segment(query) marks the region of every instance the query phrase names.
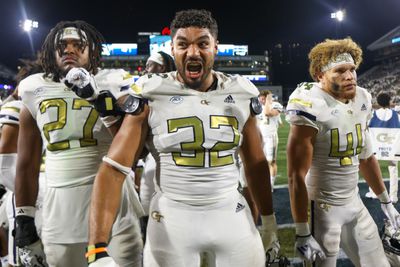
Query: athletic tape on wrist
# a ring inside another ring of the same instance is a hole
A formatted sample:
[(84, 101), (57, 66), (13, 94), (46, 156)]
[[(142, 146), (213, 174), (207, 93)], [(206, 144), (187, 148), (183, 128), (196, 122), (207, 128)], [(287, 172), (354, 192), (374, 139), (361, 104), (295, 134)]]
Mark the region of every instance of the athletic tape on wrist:
[(30, 206), (19, 206), (21, 207), (16, 207), (16, 216), (26, 216), (34, 218), (35, 217), (36, 207)]
[(309, 225), (306, 221), (305, 223), (295, 223), (296, 236), (303, 237), (305, 237), (311, 235), (310, 228), (309, 230)]
[(131, 169), (132, 168), (124, 166), (117, 162), (107, 156), (104, 156), (102, 160), (107, 163), (120, 172), (126, 176), (130, 173)]
[(388, 193), (386, 189), (382, 192), (382, 193), (377, 196), (380, 201), (382, 204), (386, 204), (391, 203), (391, 200)]

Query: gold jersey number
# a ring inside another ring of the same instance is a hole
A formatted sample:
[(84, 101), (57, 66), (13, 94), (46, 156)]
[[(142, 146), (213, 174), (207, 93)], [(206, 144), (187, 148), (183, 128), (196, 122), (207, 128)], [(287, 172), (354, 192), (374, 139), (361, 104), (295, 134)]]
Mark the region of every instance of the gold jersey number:
[(355, 148), (354, 147), (355, 140), (351, 132), (346, 134), (346, 140), (347, 144), (346, 146), (346, 150), (340, 152), (340, 141), (341, 143), (340, 137), (339, 128), (331, 129), (331, 148), (329, 156), (331, 157), (335, 157), (339, 158), (341, 166), (352, 165), (352, 157), (361, 153), (363, 140), (361, 124), (355, 124), (357, 144)]
[[(50, 132), (53, 131), (61, 130), (65, 127), (67, 119), (67, 102), (61, 98), (55, 99), (48, 99), (41, 102), (39, 107), (42, 114), (46, 112), (49, 108), (53, 107), (57, 107), (57, 120), (55, 121), (44, 124), (43, 129), (44, 135), (48, 142), (47, 149), (50, 151), (55, 151), (69, 149), (70, 147), (70, 141), (68, 140), (52, 141), (50, 137)], [(80, 110), (84, 107), (92, 108), (91, 109), (83, 126), (83, 136), (79, 139), (80, 147), (93, 146), (97, 145), (97, 140), (93, 138), (93, 129), (96, 123), (99, 116), (97, 112), (86, 100), (82, 99), (73, 99), (72, 110)]]
[[(182, 152), (172, 152), (172, 156), (175, 164), (179, 166), (196, 167), (205, 167), (205, 156), (207, 152), (209, 155), (209, 167), (216, 167), (229, 165), (234, 163), (233, 155), (228, 155), (220, 156), (220, 152), (234, 148), (239, 144), (240, 136), (238, 129), (238, 122), (235, 117), (211, 115), (210, 118), (210, 129), (219, 129), (222, 127), (230, 127), (232, 130), (232, 141), (228, 142), (218, 141), (210, 150), (203, 147), (205, 140), (205, 135), (204, 126), (202, 120), (197, 117), (188, 117), (168, 120), (168, 132), (173, 133), (178, 131), (183, 128), (192, 127), (194, 137), (192, 142), (182, 142), (181, 145)], [(191, 155), (186, 155), (190, 153)]]

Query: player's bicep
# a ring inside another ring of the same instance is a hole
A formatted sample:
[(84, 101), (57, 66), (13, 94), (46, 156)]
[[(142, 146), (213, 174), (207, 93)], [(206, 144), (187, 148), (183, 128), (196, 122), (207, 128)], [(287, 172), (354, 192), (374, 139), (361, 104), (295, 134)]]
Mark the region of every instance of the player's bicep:
[(4, 154), (15, 153), (17, 152), (17, 143), (18, 139), (19, 125), (17, 124), (3, 124), (1, 132), (0, 145), (0, 154)]
[(262, 144), (261, 134), (257, 125), (256, 117), (251, 116), (246, 123), (243, 129), (242, 135), (243, 137), (241, 148), (240, 150), (241, 156), (244, 166), (248, 166), (256, 163), (265, 160), (265, 156), (263, 151)]
[(148, 125), (147, 118), (149, 113), (149, 109), (146, 104), (143, 111), (139, 114), (135, 115), (125, 115), (124, 119), (119, 129), (114, 138), (108, 153), (108, 157), (121, 164), (124, 166), (132, 166), (133, 162), (139, 157), (145, 141), (147, 135), (148, 129)]
[(36, 123), (36, 121), (32, 116), (28, 109), (24, 106), (21, 111), (20, 116), (20, 122), (18, 140), (18, 165), (32, 165), (33, 168), (39, 169), (41, 161), (42, 149), (42, 140), (40, 131)]
[(20, 123), (17, 154), (18, 154), (16, 171), (15, 186), (15, 190), (16, 206), (34, 206), (37, 197), (38, 181), (42, 152), (42, 140), (41, 135), (35, 120), (27, 108), (23, 107), (20, 114)]
[(289, 177), (302, 177), (304, 178), (311, 165), (313, 153), (313, 147), (314, 141), (317, 131), (315, 128), (308, 126), (300, 125), (291, 125), (289, 133), (288, 141), (287, 146), (287, 159), (288, 173)]

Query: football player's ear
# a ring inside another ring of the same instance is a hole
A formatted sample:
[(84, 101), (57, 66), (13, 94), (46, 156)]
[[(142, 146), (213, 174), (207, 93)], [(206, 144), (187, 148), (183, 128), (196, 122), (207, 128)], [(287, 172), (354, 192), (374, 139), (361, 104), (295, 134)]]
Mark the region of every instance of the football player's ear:
[(214, 46), (215, 54), (215, 56), (218, 52), (218, 46), (219, 42), (217, 39), (215, 42), (215, 48)]
[(171, 42), (171, 54), (174, 58), (175, 57), (174, 52), (174, 44), (175, 43)]
[(316, 74), (316, 77), (319, 82), (321, 82), (323, 78), (324, 74), (323, 72), (320, 72)]

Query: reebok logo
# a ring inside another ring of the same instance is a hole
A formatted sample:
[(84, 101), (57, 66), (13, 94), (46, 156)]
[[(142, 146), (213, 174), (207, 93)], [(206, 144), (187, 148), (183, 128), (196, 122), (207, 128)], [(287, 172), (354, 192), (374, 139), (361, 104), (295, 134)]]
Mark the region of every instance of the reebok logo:
[(246, 206), (240, 203), (237, 203), (236, 210), (236, 212), (238, 212), (244, 209), (245, 207)]
[(230, 95), (228, 95), (224, 100), (225, 103), (230, 103), (234, 104), (235, 102), (232, 96)]

